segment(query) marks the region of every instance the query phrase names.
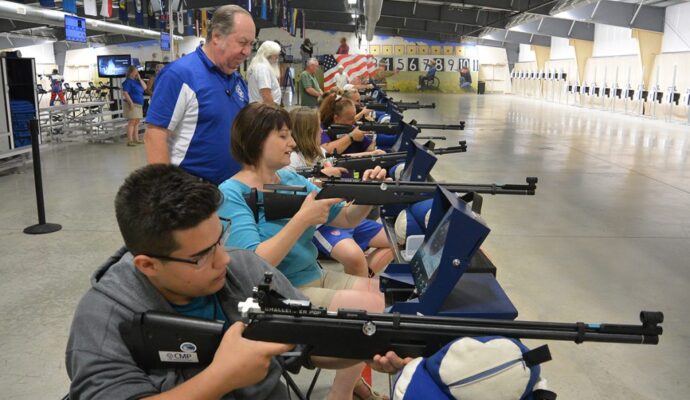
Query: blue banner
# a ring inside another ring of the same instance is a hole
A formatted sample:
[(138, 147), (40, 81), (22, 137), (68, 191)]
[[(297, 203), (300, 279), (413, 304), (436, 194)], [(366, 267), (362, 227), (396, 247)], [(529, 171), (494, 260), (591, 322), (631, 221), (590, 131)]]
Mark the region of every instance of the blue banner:
[(127, 0), (119, 0), (118, 5), (118, 11), (119, 19), (124, 22), (128, 22)]
[(135, 23), (140, 26), (144, 26), (143, 0), (134, 0), (135, 8)]
[(186, 14), (185, 35), (190, 36), (194, 36), (195, 34), (195, 27), (194, 10), (188, 10), (187, 9)]
[(64, 12), (69, 13), (75, 14), (77, 13), (77, 9), (76, 0), (64, 0), (63, 3), (63, 8)]

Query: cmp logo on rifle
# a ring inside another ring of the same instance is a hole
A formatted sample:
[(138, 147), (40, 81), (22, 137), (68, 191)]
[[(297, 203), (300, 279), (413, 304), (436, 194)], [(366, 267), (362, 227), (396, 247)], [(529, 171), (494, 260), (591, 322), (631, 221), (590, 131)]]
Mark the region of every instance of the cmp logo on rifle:
[(181, 363), (197, 363), (199, 362), (197, 353), (193, 352), (177, 352), (163, 351), (159, 351), (159, 357), (162, 362)]

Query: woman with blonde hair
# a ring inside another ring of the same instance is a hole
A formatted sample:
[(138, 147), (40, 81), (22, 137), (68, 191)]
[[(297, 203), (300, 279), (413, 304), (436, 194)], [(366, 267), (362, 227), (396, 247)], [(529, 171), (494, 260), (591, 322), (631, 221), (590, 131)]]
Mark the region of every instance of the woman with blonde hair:
[[(321, 254), (332, 258), (342, 264), (347, 274), (365, 277), (379, 272), (393, 260), (393, 254), (388, 240), (382, 225), (374, 221), (365, 219), (354, 228), (338, 228), (326, 225), (319, 227), (315, 233), (312, 241)], [(290, 166), (285, 169), (296, 170), (309, 168), (320, 162), (324, 163), (323, 174), (330, 176), (339, 176), (348, 170), (343, 168), (333, 167), (324, 161), (325, 151), (320, 145), (320, 127), (318, 113), (313, 109), (306, 106), (291, 110), (290, 117), (292, 124), (292, 135), (296, 145), (290, 157)], [(364, 254), (371, 248), (374, 249), (368, 254)]]

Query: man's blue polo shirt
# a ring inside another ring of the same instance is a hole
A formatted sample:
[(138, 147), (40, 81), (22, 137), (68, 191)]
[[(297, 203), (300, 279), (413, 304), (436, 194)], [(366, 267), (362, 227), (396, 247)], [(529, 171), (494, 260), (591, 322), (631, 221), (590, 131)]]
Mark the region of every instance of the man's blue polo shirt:
[(189, 172), (216, 184), (220, 184), (240, 170), (240, 165), (232, 157), (230, 151), (230, 138), (232, 124), (237, 114), (248, 102), (248, 91), (246, 83), (237, 71), (228, 76), (215, 66), (199, 46), (195, 52), (185, 56), (167, 66), (160, 73), (156, 81), (156, 89), (146, 116), (147, 123), (168, 129), (173, 132), (168, 142), (172, 164), (178, 165)]

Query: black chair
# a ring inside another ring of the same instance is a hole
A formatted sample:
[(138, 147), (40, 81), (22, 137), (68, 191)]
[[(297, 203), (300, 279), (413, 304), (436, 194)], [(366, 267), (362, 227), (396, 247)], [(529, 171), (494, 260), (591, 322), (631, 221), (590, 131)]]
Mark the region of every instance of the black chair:
[(48, 93), (43, 87), (42, 84), (37, 84), (37, 93), (39, 96), (38, 102), (40, 103), (43, 96), (44, 95)]
[(67, 99), (67, 101), (72, 100), (72, 103), (75, 103), (77, 98), (76, 93), (77, 95), (77, 90), (71, 87), (69, 83), (67, 82), (63, 82), (64, 92), (68, 94)]

